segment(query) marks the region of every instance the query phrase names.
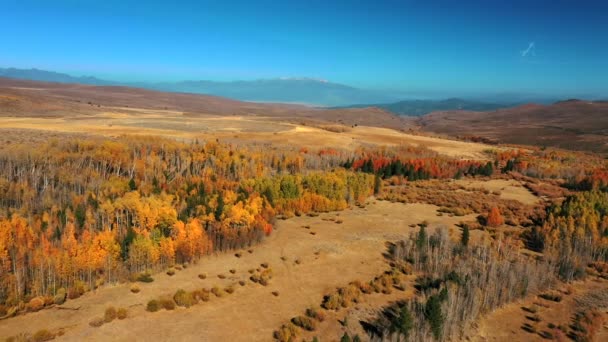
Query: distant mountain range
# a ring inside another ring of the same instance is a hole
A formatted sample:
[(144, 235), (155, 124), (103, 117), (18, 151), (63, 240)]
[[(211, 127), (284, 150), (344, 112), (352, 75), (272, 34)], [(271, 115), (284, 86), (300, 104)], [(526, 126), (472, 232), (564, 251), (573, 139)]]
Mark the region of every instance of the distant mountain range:
[(201, 94), (219, 96), (243, 101), (297, 104), (321, 107), (344, 108), (358, 108), (377, 107), (399, 115), (420, 116), (437, 111), (455, 110), (478, 111), (492, 111), (528, 103), (551, 104), (559, 99), (531, 94), (508, 93), (462, 98), (451, 98), (443, 100), (422, 100), (416, 99), (402, 100), (406, 98), (419, 97), (414, 95), (398, 94), (385, 91), (363, 89), (312, 78), (282, 78), (223, 82), (203, 80), (193, 80), (173, 82), (120, 82), (88, 76), (77, 77), (62, 73), (37, 69), (0, 68), (0, 77), (37, 81), (105, 86), (124, 86), (171, 92)]
[(303, 104), (315, 106), (343, 106), (355, 103), (378, 103), (395, 101), (399, 99), (380, 91), (361, 89), (349, 86), (311, 78), (285, 78), (227, 82), (207, 81), (153, 82), (136, 82), (130, 83), (105, 80), (93, 77), (76, 77), (66, 74), (36, 69), (0, 68), (0, 77), (60, 83), (72, 83), (92, 85), (116, 85), (134, 87), (164, 91), (212, 95), (226, 97), (243, 101)]
[(66, 74), (36, 69), (0, 68), (0, 77), (4, 77), (8, 78), (30, 80), (61, 83), (72, 83), (92, 85), (116, 85), (120, 82), (115, 82), (103, 80), (93, 77), (88, 76), (80, 77), (76, 77)]

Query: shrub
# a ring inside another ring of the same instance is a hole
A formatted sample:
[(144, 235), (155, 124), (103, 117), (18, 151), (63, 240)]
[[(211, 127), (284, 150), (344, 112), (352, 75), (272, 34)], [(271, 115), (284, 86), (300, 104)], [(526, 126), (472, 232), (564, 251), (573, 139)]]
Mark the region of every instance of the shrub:
[(280, 296), (279, 295), (279, 292), (277, 291), (272, 291), (271, 293), (276, 297)]
[(323, 322), (325, 319), (325, 313), (322, 311), (318, 309), (312, 308), (308, 308), (306, 311), (306, 315), (311, 318), (317, 319), (319, 322)]
[(166, 274), (170, 276), (173, 276), (175, 274), (175, 270), (174, 269), (171, 269), (167, 270)]
[(119, 308), (117, 311), (117, 317), (119, 320), (123, 320), (123, 319), (127, 318), (127, 310), (124, 308)]
[(203, 280), (207, 278), (207, 275), (203, 273), (204, 274), (199, 274), (198, 277), (199, 279), (203, 279)]
[(287, 342), (294, 341), (297, 337), (298, 334), (297, 327), (291, 323), (287, 323), (287, 324), (282, 325), (278, 330), (273, 333), (274, 337), (280, 342)]
[(130, 291), (133, 293), (139, 293), (140, 291), (140, 287), (138, 285), (134, 284), (130, 287)]
[(107, 308), (106, 309), (104, 315), (104, 320), (107, 324), (108, 323), (112, 321), (117, 317), (117, 313), (116, 309), (112, 306), (111, 306)]
[(195, 304), (196, 304), (196, 300), (192, 294), (181, 289), (180, 289), (174, 294), (173, 298), (174, 302), (179, 306), (188, 308), (189, 307)]
[(224, 296), (225, 294), (225, 292), (217, 286), (214, 286), (211, 290), (211, 294), (212, 292), (215, 296), (219, 298)]
[(561, 302), (562, 298), (563, 297), (559, 294), (555, 293), (544, 293), (538, 296), (544, 299), (556, 302)]
[(84, 294), (85, 292), (85, 287), (83, 283), (78, 282), (76, 283), (75, 283), (73, 287), (68, 290), (68, 294), (67, 295), (69, 299), (74, 299), (78, 298)]
[(342, 301), (341, 306), (345, 307), (349, 306), (352, 302), (356, 303), (359, 301), (361, 294), (360, 288), (355, 284), (351, 284), (345, 288), (341, 288), (339, 291), (342, 297)]
[(173, 310), (176, 308), (176, 304), (172, 298), (170, 298), (164, 297), (159, 300), (161, 306), (166, 310)]
[(299, 317), (294, 317), (291, 321), (294, 325), (298, 326), (308, 331), (314, 331), (316, 328), (316, 321), (312, 320), (310, 317), (304, 316), (297, 316)]
[(205, 302), (209, 300), (209, 291), (205, 289), (200, 289), (202, 290), (193, 290), (191, 294), (195, 301), (203, 301)]
[(246, 282), (244, 280), (240, 280), (239, 283), (239, 285), (244, 286), (246, 285)]
[(267, 286), (269, 282), (269, 281), (273, 276), (272, 269), (268, 268), (260, 273), (259, 279), (259, 283), (262, 285)]
[(374, 292), (374, 288), (372, 287), (371, 282), (369, 283), (365, 283), (360, 285), (360, 289), (362, 293), (366, 294), (370, 294)]
[(137, 276), (137, 281), (146, 283), (150, 283), (154, 281), (154, 280), (150, 274), (148, 273), (143, 273)]
[(230, 269), (229, 272), (233, 274), (237, 273), (236, 272), (236, 269)]
[(38, 296), (39, 297), (35, 297), (30, 300), (27, 306), (28, 308), (28, 310), (33, 311), (33, 312), (41, 310), (44, 307), (45, 303), (44, 297)]
[(235, 257), (240, 258), (242, 255), (242, 253), (238, 252), (236, 254), (235, 252)]
[(147, 303), (147, 305), (146, 310), (150, 312), (155, 312), (159, 310), (160, 310), (161, 306), (158, 300), (153, 300), (155, 299), (151, 300)]
[(529, 333), (535, 333), (537, 332), (536, 327), (533, 326), (528, 323), (524, 323), (521, 327), (521, 329)]
[(264, 268), (268, 268), (269, 266), (270, 265), (266, 262), (262, 263), (259, 265)]
[(90, 326), (94, 327), (98, 327), (102, 326), (105, 322), (103, 318), (99, 317), (98, 317), (96, 318), (95, 318), (91, 321), (89, 323)]
[(231, 294), (235, 292), (235, 288), (233, 286), (229, 286), (225, 288), (224, 291), (229, 294)]
[(180, 271), (182, 270), (182, 266), (178, 265), (177, 265), (173, 267), (175, 268), (173, 269)]
[(342, 305), (342, 298), (339, 293), (333, 293), (325, 297), (323, 302), (322, 307), (328, 310), (338, 310)]
[(226, 276), (222, 274), (218, 274), (218, 278), (221, 279), (225, 279), (226, 277)]
[(391, 289), (395, 282), (393, 277), (389, 274), (385, 273), (375, 280), (380, 284), (381, 290), (381, 292), (387, 294), (391, 293)]
[(54, 303), (58, 305), (60, 305), (64, 303), (66, 299), (67, 295), (66, 291), (64, 288), (60, 288), (56, 293), (54, 297), (53, 298)]
[(32, 340), (35, 342), (40, 342), (53, 340), (55, 338), (55, 334), (51, 333), (49, 330), (44, 329), (40, 330), (39, 330), (33, 335)]

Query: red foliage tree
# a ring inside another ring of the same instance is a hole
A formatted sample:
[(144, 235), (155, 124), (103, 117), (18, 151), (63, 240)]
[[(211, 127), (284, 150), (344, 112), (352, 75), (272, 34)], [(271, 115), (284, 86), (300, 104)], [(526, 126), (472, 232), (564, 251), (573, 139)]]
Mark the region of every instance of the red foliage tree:
[(500, 211), (497, 207), (493, 207), (488, 215), (487, 220), (487, 225), (492, 227), (496, 227), (501, 225), (504, 223), (504, 219), (501, 214)]

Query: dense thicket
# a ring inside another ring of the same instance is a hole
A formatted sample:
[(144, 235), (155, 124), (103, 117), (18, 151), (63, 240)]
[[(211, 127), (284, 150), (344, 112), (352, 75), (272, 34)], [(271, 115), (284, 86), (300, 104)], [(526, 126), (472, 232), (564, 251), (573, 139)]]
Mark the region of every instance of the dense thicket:
[[(419, 294), (416, 299), (390, 307), (373, 324), (373, 329), (369, 329), (373, 340), (394, 339), (402, 339), (408, 341), (462, 340), (470, 325), (482, 314), (530, 293), (539, 291), (548, 287), (554, 282), (556, 265), (549, 260), (544, 259), (538, 260), (520, 253), (521, 246), (517, 239), (509, 238), (498, 238), (490, 244), (468, 246), (460, 242), (454, 242), (449, 238), (445, 229), (440, 229), (428, 236), (423, 225), (419, 232), (408, 239), (395, 244), (391, 248), (391, 257), (396, 261), (404, 261), (410, 263), (419, 275), (415, 284)], [(404, 332), (404, 323), (408, 327)]]
[(551, 206), (548, 210), (548, 217), (540, 230), (534, 230), (529, 234), (532, 246), (548, 255), (552, 255), (558, 259), (559, 273), (560, 277), (567, 281), (584, 277), (586, 265), (594, 261), (608, 261), (608, 193), (600, 191), (578, 192), (570, 196), (560, 204)]
[(401, 177), (411, 181), (422, 180), (434, 178), (460, 178), (464, 176), (491, 176), (494, 172), (495, 165), (492, 161), (484, 162), (469, 160), (458, 160), (440, 156), (407, 158), (400, 155), (392, 157), (388, 157), (380, 155), (374, 155), (359, 159), (352, 159), (348, 160), (341, 165), (347, 169), (351, 169), (367, 173), (375, 174), (384, 179), (395, 177)]

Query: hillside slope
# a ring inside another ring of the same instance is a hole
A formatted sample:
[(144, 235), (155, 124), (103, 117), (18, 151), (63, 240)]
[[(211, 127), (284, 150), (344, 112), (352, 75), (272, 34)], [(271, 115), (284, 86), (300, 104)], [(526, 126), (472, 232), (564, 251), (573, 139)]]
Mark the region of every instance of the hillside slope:
[(574, 100), (568, 100), (549, 105), (531, 104), (489, 112), (453, 111), (435, 112), (421, 117), (418, 122), (422, 129), (426, 131), (457, 136), (478, 136), (493, 139), (499, 142), (545, 146), (551, 146), (568, 149), (608, 153), (608, 102), (599, 101), (593, 102)]
[(396, 116), (378, 108), (340, 109), (330, 110), (298, 105), (258, 103), (241, 101), (206, 95), (165, 92), (120, 86), (97, 86), (74, 84), (51, 83), (0, 78), (0, 116), (22, 116), (57, 117), (93, 114), (107, 110), (107, 107), (129, 107), (178, 111), (190, 116), (205, 115), (219, 115), (262, 116), (278, 118), (287, 121), (312, 121), (336, 123), (347, 125), (362, 125), (403, 129), (405, 122)]
[(450, 98), (443, 100), (406, 100), (392, 103), (378, 104), (364, 104), (341, 107), (344, 108), (355, 108), (376, 107), (399, 115), (414, 116), (420, 116), (437, 111), (455, 110), (478, 111), (488, 111), (515, 106), (509, 103), (491, 103), (455, 98)]

